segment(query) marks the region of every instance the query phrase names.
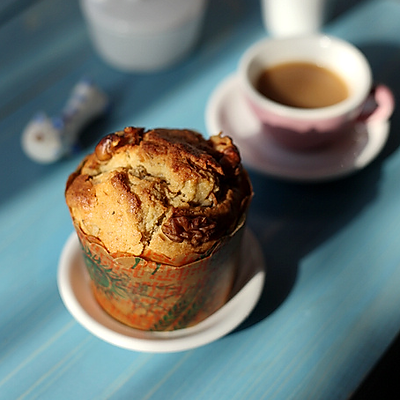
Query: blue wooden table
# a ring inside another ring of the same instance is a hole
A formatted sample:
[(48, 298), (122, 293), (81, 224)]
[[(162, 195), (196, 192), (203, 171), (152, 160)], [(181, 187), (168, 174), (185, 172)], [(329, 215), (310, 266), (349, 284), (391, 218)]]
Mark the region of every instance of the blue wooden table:
[[(240, 56), (249, 45), (268, 34), (262, 24), (258, 0), (212, 0), (208, 10), (201, 41), (190, 57), (170, 70), (151, 74), (129, 74), (114, 70), (101, 60), (92, 47), (77, 1), (44, 0), (36, 2), (6, 1), (0, 11), (0, 399), (230, 399), (348, 399), (400, 331), (400, 112), (398, 108), (393, 115), (389, 140), (380, 155), (366, 168), (351, 176), (331, 182), (302, 184), (284, 181), (250, 171), (255, 193), (248, 224), (259, 239), (268, 267), (264, 291), (254, 312), (233, 332), (219, 340), (199, 348), (176, 353), (154, 354), (124, 350), (98, 339), (82, 327), (67, 311), (59, 296), (56, 280), (59, 255), (73, 228), (64, 199), (65, 181), (83, 155), (103, 135), (129, 125), (152, 127), (190, 127), (206, 133), (204, 114), (208, 99), (219, 82), (235, 71)], [(113, 100), (110, 112), (87, 129), (82, 138), (84, 149), (79, 154), (51, 165), (37, 165), (25, 156), (20, 145), (21, 132), (37, 110), (54, 116), (60, 111), (73, 86), (83, 75), (92, 77)], [(375, 78), (391, 87), (397, 97), (400, 93), (400, 2), (395, 0), (358, 1), (336, 12), (324, 27), (324, 31), (348, 40), (360, 48), (370, 61)]]

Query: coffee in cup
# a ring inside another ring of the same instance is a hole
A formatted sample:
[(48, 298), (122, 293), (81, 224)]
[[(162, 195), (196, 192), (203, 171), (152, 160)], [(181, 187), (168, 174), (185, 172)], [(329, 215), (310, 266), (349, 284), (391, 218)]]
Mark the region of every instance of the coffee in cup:
[(349, 94), (349, 90), (344, 80), (337, 74), (327, 68), (308, 62), (293, 61), (293, 62), (282, 63), (266, 69), (260, 73), (259, 77), (256, 83), (256, 89), (264, 96), (271, 100), (290, 107), (303, 108), (310, 109), (330, 106), (345, 100)]
[[(265, 126), (265, 131), (283, 145), (297, 149), (309, 149), (330, 143), (351, 132), (357, 122), (378, 118), (385, 119), (389, 118), (394, 108), (394, 101), (392, 93), (387, 87), (380, 85), (374, 87), (369, 63), (361, 51), (351, 44), (338, 38), (321, 34), (282, 38), (267, 38), (251, 46), (241, 58), (238, 71), (240, 86), (250, 106)], [(365, 108), (372, 103), (372, 109)]]

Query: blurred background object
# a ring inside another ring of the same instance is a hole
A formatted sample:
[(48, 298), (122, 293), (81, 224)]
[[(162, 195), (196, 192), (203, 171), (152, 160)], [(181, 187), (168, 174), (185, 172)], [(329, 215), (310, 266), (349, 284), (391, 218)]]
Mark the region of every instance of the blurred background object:
[(261, 0), (261, 5), (263, 21), (265, 27), (272, 36), (286, 36), (308, 34), (318, 32), (321, 28), (325, 20), (327, 0)]
[(80, 4), (88, 25), (90, 34), (96, 48), (102, 57), (113, 66), (119, 69), (131, 71), (148, 71), (159, 70), (171, 66), (185, 57), (196, 43), (200, 33), (205, 12), (207, 0), (81, 0)]

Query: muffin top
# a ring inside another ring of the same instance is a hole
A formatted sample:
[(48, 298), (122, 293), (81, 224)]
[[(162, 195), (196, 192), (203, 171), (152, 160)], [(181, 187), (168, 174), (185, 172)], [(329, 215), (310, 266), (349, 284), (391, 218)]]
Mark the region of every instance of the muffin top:
[(139, 256), (156, 261), (173, 264), (176, 259), (187, 255), (189, 261), (207, 252), (224, 236), (232, 233), (248, 206), (252, 193), (248, 176), (241, 164), (239, 152), (229, 137), (213, 136), (207, 140), (196, 131), (176, 129), (160, 129), (146, 130), (142, 128), (127, 127), (123, 130), (104, 137), (97, 145), (94, 152), (86, 157), (75, 172), (69, 176), (66, 188), (66, 199), (75, 227), (101, 244), (114, 256)]

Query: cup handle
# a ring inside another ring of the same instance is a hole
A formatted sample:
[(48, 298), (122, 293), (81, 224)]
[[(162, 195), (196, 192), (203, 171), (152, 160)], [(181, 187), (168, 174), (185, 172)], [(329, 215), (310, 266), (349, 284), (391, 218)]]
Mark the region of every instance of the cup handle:
[(373, 86), (367, 99), (365, 103), (362, 111), (358, 119), (359, 121), (363, 122), (379, 120), (380, 121), (386, 120), (390, 118), (394, 110), (395, 106), (395, 99), (393, 93), (386, 85), (378, 84)]

